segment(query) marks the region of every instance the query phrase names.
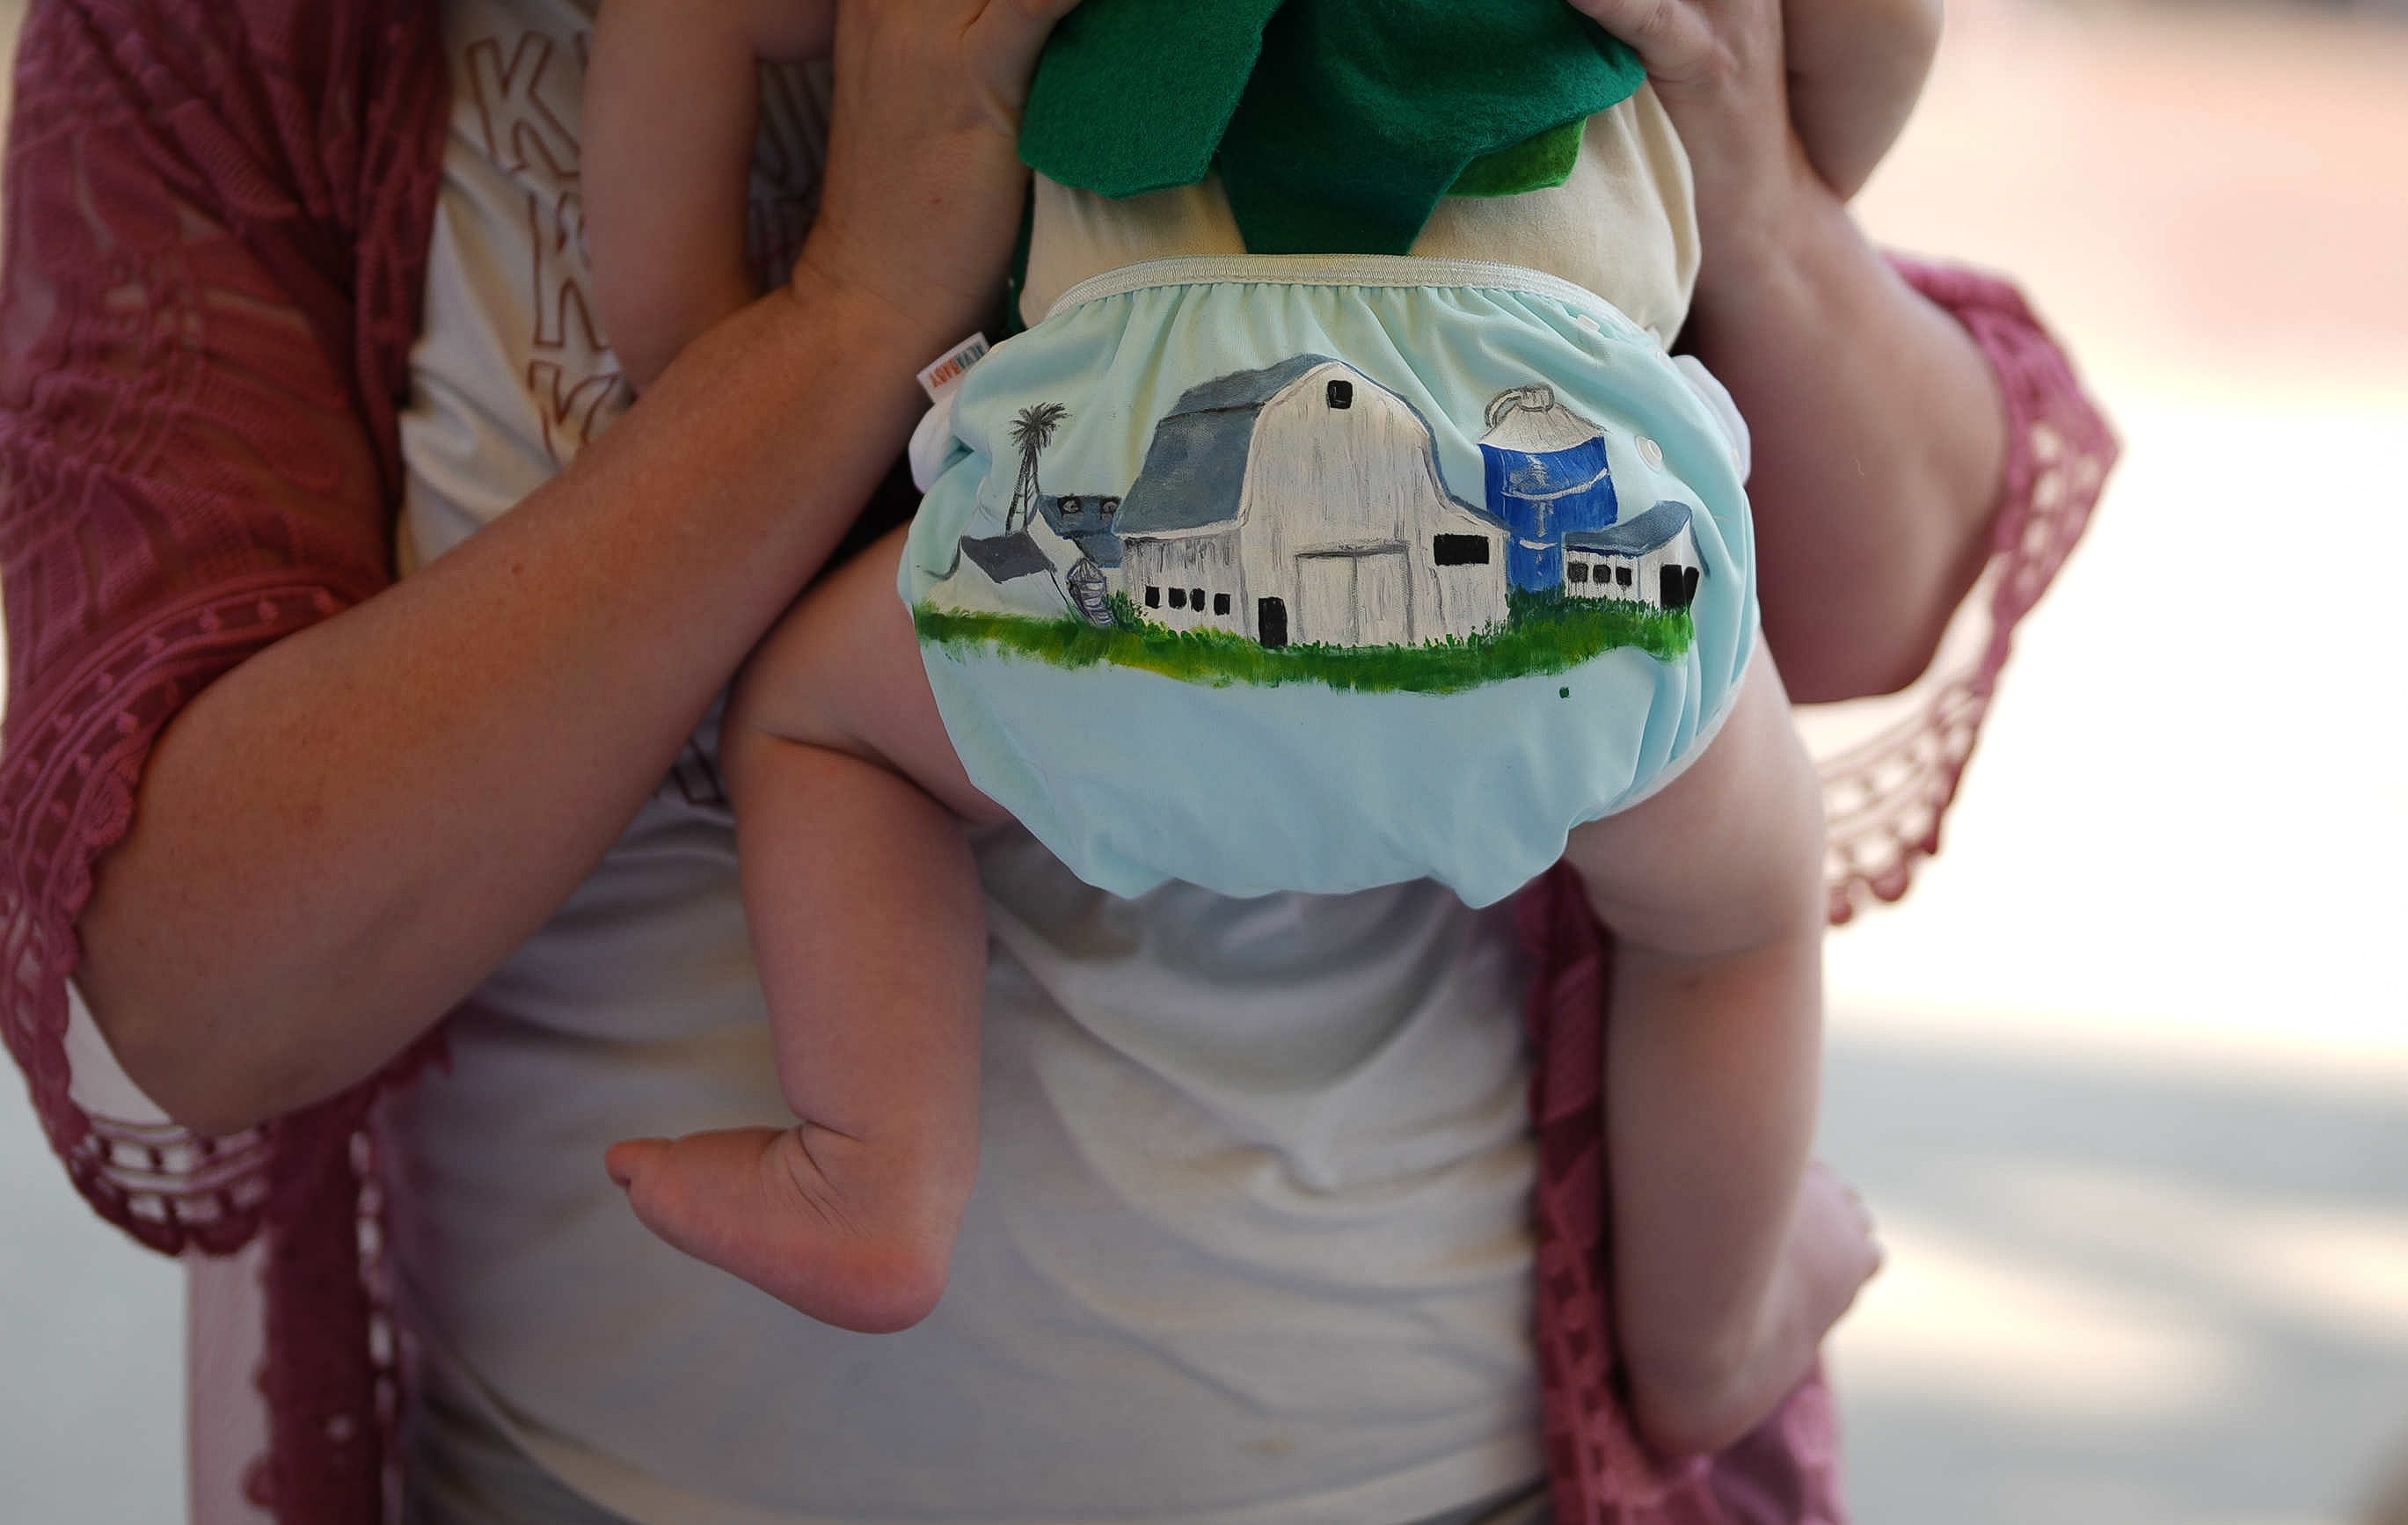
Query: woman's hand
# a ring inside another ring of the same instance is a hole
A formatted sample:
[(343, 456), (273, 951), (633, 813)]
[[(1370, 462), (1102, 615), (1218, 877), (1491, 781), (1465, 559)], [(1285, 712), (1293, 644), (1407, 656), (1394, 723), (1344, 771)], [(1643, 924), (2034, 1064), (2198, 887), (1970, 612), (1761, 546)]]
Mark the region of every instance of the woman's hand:
[(1801, 196), (1829, 195), (1813, 172), (1792, 122), (1787, 91), (1782, 0), (1568, 0), (1570, 5), (1636, 50), (1690, 155), (1706, 266), (1700, 283), (1713, 280), (1720, 267), (1753, 266), (1752, 255), (1776, 246)]
[(795, 278), (875, 303), (914, 335), (928, 356), (964, 336), (999, 298), (1001, 275), (1020, 225), (1028, 177), (1016, 151), (1019, 127), (1036, 62), (1053, 28), (1079, 0), (839, 0), (835, 42), (836, 101), (824, 204)]

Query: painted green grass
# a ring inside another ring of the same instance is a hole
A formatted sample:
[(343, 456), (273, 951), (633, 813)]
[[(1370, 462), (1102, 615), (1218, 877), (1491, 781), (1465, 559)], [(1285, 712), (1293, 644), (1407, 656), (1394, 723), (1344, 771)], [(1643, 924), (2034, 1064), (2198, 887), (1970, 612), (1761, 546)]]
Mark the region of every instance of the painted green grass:
[(1117, 626), (1102, 629), (1072, 617), (1050, 621), (1023, 616), (960, 612), (921, 604), (913, 613), (922, 640), (957, 652), (993, 651), (1073, 669), (1110, 664), (1212, 686), (1316, 683), (1345, 691), (1448, 694), (1515, 678), (1563, 673), (1610, 650), (1634, 646), (1663, 661), (1686, 654), (1695, 637), (1689, 611), (1658, 611), (1641, 605), (1513, 593), (1511, 624), (1481, 636), (1418, 646), (1349, 647), (1297, 645), (1276, 651), (1222, 631), (1172, 632), (1143, 622), (1122, 595), (1113, 598)]

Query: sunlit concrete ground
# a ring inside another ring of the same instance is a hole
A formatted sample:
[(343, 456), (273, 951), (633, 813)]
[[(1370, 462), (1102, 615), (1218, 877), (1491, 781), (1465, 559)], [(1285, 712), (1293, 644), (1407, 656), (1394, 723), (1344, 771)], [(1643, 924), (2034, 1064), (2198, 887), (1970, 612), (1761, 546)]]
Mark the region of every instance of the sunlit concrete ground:
[[(2346, 1525), (2389, 1450), (2408, 1444), (2408, 767), (2401, 763), (2408, 449), (2408, 28), (2346, 14), (1956, 0), (1948, 52), (1924, 116), (1865, 204), (1885, 237), (2014, 269), (2079, 351), (2131, 447), (2097, 531), (2027, 637), (1948, 843), (1910, 902), (1834, 942), (1835, 1034), (1826, 1147), (1882, 1215), (1893, 1263), (1837, 1343), (1862, 1525)], [(0, 1520), (136, 1525), (180, 1515), (179, 1280), (87, 1219), (39, 1152), (20, 1088), (0, 1081)]]
[(2408, 770), (2401, 758), (2408, 480), (2408, 27), (2295, 12), (2228, 12), (2197, 4), (2116, 10), (1959, 0), (1933, 98), (1865, 208), (1874, 227), (1908, 246), (1963, 252), (2015, 271), (2078, 349), (2130, 446), (2105, 513), (2027, 639), (1941, 860), (1907, 905), (1835, 940), (1835, 1046), (1826, 1146), (1882, 1215), (1894, 1262), (1837, 1343), (1865, 1525), (2341, 1525), (2365, 1499), (2382, 1458), (2408, 1442)]

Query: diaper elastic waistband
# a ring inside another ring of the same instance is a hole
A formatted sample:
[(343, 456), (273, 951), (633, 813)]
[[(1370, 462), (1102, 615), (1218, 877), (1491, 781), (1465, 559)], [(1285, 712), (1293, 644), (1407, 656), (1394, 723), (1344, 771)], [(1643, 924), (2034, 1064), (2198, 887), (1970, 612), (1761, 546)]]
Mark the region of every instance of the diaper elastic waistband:
[(1570, 281), (1535, 269), (1495, 262), (1408, 256), (1350, 255), (1242, 255), (1168, 258), (1124, 266), (1082, 282), (1066, 292), (1048, 312), (1049, 319), (1087, 303), (1147, 290), (1181, 286), (1229, 284), (1392, 288), (1440, 288), (1510, 292), (1554, 298), (1583, 309), (1611, 314), (1637, 332), (1636, 325), (1600, 296)]

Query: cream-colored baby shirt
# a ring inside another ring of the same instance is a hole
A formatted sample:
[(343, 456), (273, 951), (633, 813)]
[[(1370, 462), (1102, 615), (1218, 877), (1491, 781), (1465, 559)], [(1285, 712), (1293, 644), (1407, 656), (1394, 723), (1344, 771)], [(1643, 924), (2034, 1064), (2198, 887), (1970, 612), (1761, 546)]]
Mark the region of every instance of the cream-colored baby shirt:
[[(1650, 84), (1624, 103), (1589, 120), (1572, 177), (1562, 186), (1504, 198), (1450, 197), (1442, 200), (1411, 252), (1417, 256), (1518, 266), (1567, 280), (1607, 299), (1662, 343), (1669, 343), (1685, 318), (1698, 266), (1698, 238), (1689, 161), (1675, 129)], [(1248, 251), (1217, 177), (1191, 186), (1115, 201), (1039, 178), (1022, 316), (1033, 326), (1072, 288), (1108, 270), (1159, 258), (1242, 255)]]

